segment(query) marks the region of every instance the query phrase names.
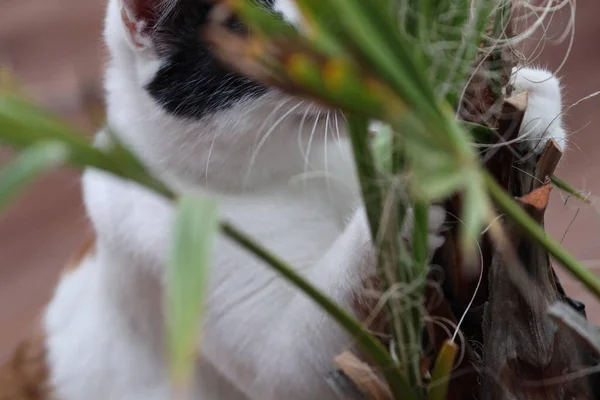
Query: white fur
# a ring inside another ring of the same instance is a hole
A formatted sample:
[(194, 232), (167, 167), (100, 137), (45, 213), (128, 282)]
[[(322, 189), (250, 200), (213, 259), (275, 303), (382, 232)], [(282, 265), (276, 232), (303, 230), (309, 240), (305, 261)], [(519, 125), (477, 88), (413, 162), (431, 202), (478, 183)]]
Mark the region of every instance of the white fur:
[(275, 0), (273, 7), (277, 11), (281, 12), (290, 23), (298, 27), (304, 25), (303, 20), (301, 14), (298, 9), (297, 4), (292, 0)]
[(554, 139), (564, 152), (566, 149), (567, 139), (562, 120), (562, 105), (561, 86), (558, 78), (548, 71), (536, 68), (514, 68), (512, 81), (516, 93), (528, 91), (528, 106), (523, 119), (520, 135), (521, 140), (527, 140), (536, 153), (541, 153), (545, 148), (547, 142)]
[[(121, 23), (119, 1), (110, 0), (105, 37), (112, 54), (106, 80), (109, 122), (122, 139), (157, 174), (176, 190), (208, 192), (218, 198), (222, 215), (295, 266), (302, 274), (341, 305), (349, 308), (365, 277), (372, 276), (374, 263), (365, 215), (362, 210), (348, 143), (335, 137), (334, 120), (305, 114), (307, 105), (273, 90), (259, 101), (248, 101), (196, 123), (166, 115), (141, 88), (161, 64), (150, 49), (133, 47)], [(53, 384), (60, 400), (166, 400), (169, 394), (163, 343), (162, 289), (165, 261), (169, 248), (173, 205), (139, 186), (90, 169), (83, 176), (85, 204), (98, 236), (97, 251), (88, 257), (77, 271), (61, 281), (45, 317)], [(261, 400), (335, 399), (323, 377), (331, 370), (333, 356), (354, 345), (344, 331), (309, 300), (256, 259), (224, 238), (219, 238), (211, 284), (201, 352), (190, 399)], [(529, 99), (560, 106), (560, 95), (528, 86), (535, 93)], [(431, 227), (434, 232), (445, 219), (438, 209), (433, 214)], [(441, 243), (434, 234), (431, 239), (433, 248)], [(279, 1), (279, 9), (285, 12), (287, 3)]]

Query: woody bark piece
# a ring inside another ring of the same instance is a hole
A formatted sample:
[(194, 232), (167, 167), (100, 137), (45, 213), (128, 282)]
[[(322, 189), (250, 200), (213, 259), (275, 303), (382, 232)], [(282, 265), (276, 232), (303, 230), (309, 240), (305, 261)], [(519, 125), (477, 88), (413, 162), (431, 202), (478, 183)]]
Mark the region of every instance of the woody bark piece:
[[(496, 144), (499, 146), (490, 150), (491, 154), (486, 154), (487, 161), (484, 165), (496, 179), (503, 188), (508, 189), (512, 184), (514, 177), (514, 171), (512, 166), (515, 161), (515, 157), (520, 158), (520, 154), (517, 146), (512, 143), (517, 139), (527, 107), (528, 96), (528, 92), (522, 92), (504, 101), (498, 124), (498, 137)], [(513, 195), (521, 195), (514, 192)]]
[(498, 130), (501, 134), (504, 140), (509, 141), (516, 139), (520, 130), (525, 113), (527, 109), (529, 95), (527, 91), (524, 91), (504, 100), (499, 120), (499, 125)]
[(353, 381), (341, 370), (335, 370), (326, 375), (326, 381), (335, 393), (339, 400), (368, 400), (367, 395), (361, 391)]
[(516, 199), (527, 212), (538, 224), (543, 225), (544, 223), (544, 215), (549, 202), (549, 196), (553, 188), (548, 179), (544, 185), (538, 188), (527, 195)]
[[(543, 185), (548, 186), (550, 182), (550, 178), (555, 172), (557, 166), (563, 154), (562, 151), (555, 140), (548, 143), (536, 166), (535, 175), (535, 180), (531, 181), (532, 189), (537, 189)], [(550, 277), (554, 287), (561, 296), (566, 300), (572, 302), (572, 300), (567, 298), (565, 292), (553, 267), (550, 267)], [(542, 217), (542, 221), (538, 221), (543, 227), (543, 214)]]
[(534, 188), (541, 186), (545, 181), (553, 175), (563, 154), (562, 151), (554, 139), (549, 142), (537, 165), (536, 172), (535, 171), (536, 180), (534, 184)]
[(387, 386), (373, 371), (370, 366), (363, 362), (350, 352), (344, 352), (335, 358), (334, 361), (337, 366), (356, 386), (360, 391), (366, 395), (366, 399), (371, 400), (392, 400), (391, 392)]
[[(555, 384), (531, 384), (553, 378), (559, 378), (564, 375), (578, 370), (581, 360), (576, 350), (576, 343), (568, 330), (556, 324), (547, 314), (548, 305), (563, 299), (554, 284), (548, 255), (542, 248), (528, 240), (513, 223), (506, 222), (506, 234), (518, 258), (516, 266), (500, 253), (495, 255), (493, 264), (490, 270), (490, 297), (485, 317), (484, 330), (484, 364), (490, 371), (490, 377), (485, 375), (480, 398), (495, 400), (514, 398), (521, 400), (548, 399), (580, 399), (589, 398), (590, 393), (586, 378), (565, 380)], [(551, 189), (551, 185), (547, 184), (516, 200), (541, 226)], [(518, 278), (514, 271), (526, 274)], [(526, 270), (510, 270), (522, 267)], [(519, 185), (523, 182), (513, 182)]]

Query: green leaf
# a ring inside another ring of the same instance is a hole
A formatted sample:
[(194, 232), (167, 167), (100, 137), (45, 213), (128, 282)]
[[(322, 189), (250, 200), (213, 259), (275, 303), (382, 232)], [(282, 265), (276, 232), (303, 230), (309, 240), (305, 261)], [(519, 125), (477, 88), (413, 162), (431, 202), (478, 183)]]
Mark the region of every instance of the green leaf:
[(150, 188), (165, 196), (170, 198), (174, 197), (170, 190), (145, 170), (139, 161), (134, 161), (135, 157), (121, 145), (112, 145), (104, 151), (93, 146), (87, 139), (85, 134), (68, 126), (38, 107), (16, 97), (0, 92), (0, 142), (11, 146), (16, 149), (23, 149), (40, 142), (51, 141), (60, 143), (68, 148), (69, 156), (69, 164), (79, 167), (91, 167), (103, 170), (124, 178), (130, 179)]
[(19, 191), (40, 174), (52, 168), (65, 161), (69, 154), (66, 146), (56, 142), (45, 142), (31, 146), (19, 154), (10, 164), (0, 171), (0, 212), (4, 209)]
[(461, 233), (461, 243), (467, 257), (471, 257), (475, 256), (477, 248), (477, 241), (481, 235), (482, 228), (487, 221), (489, 221), (490, 210), (488, 198), (484, 190), (484, 183), (478, 171), (475, 171), (467, 177), (468, 184), (464, 191), (464, 202), (462, 212), (462, 218), (464, 222), (463, 229)]
[(194, 197), (184, 197), (178, 203), (177, 214), (174, 227), (174, 237), (172, 262), (168, 271), (167, 282), (167, 300), (166, 314), (168, 329), (168, 347), (170, 359), (171, 373), (175, 387), (180, 389), (184, 387), (190, 375), (197, 352), (200, 323), (204, 308), (209, 269), (212, 261), (214, 240), (219, 228), (217, 205), (213, 199)]

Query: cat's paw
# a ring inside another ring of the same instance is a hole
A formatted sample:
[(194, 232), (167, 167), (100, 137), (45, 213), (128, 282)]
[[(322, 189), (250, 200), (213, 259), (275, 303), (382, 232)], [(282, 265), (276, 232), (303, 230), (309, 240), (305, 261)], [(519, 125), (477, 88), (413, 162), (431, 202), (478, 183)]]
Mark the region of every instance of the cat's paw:
[[(428, 213), (428, 252), (431, 257), (435, 251), (443, 245), (445, 240), (442, 233), (444, 224), (446, 220), (446, 211), (443, 207), (435, 205), (430, 207)], [(408, 244), (411, 244), (414, 227), (414, 220), (412, 208), (407, 214), (402, 233), (403, 237)]]
[(514, 67), (511, 82), (514, 86), (514, 95), (526, 91), (528, 92), (528, 104), (518, 137), (529, 144), (529, 148), (537, 154), (543, 152), (549, 141), (555, 140), (563, 152), (566, 150), (567, 135), (563, 127), (562, 112), (563, 114), (562, 103), (561, 85), (559, 79), (550, 72), (543, 69)]

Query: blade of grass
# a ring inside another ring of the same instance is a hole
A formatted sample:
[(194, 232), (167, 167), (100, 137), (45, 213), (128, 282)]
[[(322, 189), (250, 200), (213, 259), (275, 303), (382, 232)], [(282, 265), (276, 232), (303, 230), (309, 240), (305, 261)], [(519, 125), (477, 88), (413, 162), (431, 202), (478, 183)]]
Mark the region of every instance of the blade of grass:
[(377, 239), (379, 231), (380, 219), (382, 214), (383, 200), (382, 198), (383, 194), (380, 186), (381, 178), (377, 171), (374, 155), (372, 151), (368, 130), (368, 120), (364, 118), (348, 114), (347, 118), (353, 151), (364, 202), (373, 240)]
[(18, 193), (23, 188), (39, 175), (60, 164), (66, 160), (69, 153), (67, 147), (58, 142), (43, 142), (35, 144), (21, 152), (12, 162), (0, 171), (0, 213)]
[(587, 204), (591, 204), (590, 199), (589, 201), (588, 196), (584, 196), (581, 191), (578, 191), (563, 180), (553, 175), (550, 177), (551, 181), (556, 187), (565, 192)]
[(205, 301), (208, 273), (213, 255), (213, 244), (219, 228), (217, 205), (213, 199), (183, 196), (178, 202), (177, 215), (174, 227), (174, 237), (172, 261), (168, 271), (166, 290), (167, 311), (166, 315), (168, 331), (167, 343), (169, 352), (171, 374), (176, 391), (184, 389), (188, 382), (193, 365), (196, 358), (199, 333)]
[(428, 220), (429, 222), (428, 213), (429, 209), (427, 204), (422, 202), (416, 202), (413, 208), (414, 218), (413, 239), (411, 245), (412, 251), (412, 255), (417, 274), (420, 275), (425, 274), (427, 269), (428, 245)]
[(71, 128), (32, 104), (13, 96), (0, 93), (0, 141), (18, 150), (27, 148), (32, 145), (46, 141), (52, 141), (67, 146), (69, 157), (69, 164), (80, 167), (92, 167), (107, 171), (121, 177), (133, 180), (158, 192), (169, 197), (171, 193), (169, 189), (145, 170), (140, 162), (131, 162), (134, 158), (129, 151), (125, 151), (123, 146), (113, 141), (106, 149), (100, 149), (90, 144), (83, 133)]

